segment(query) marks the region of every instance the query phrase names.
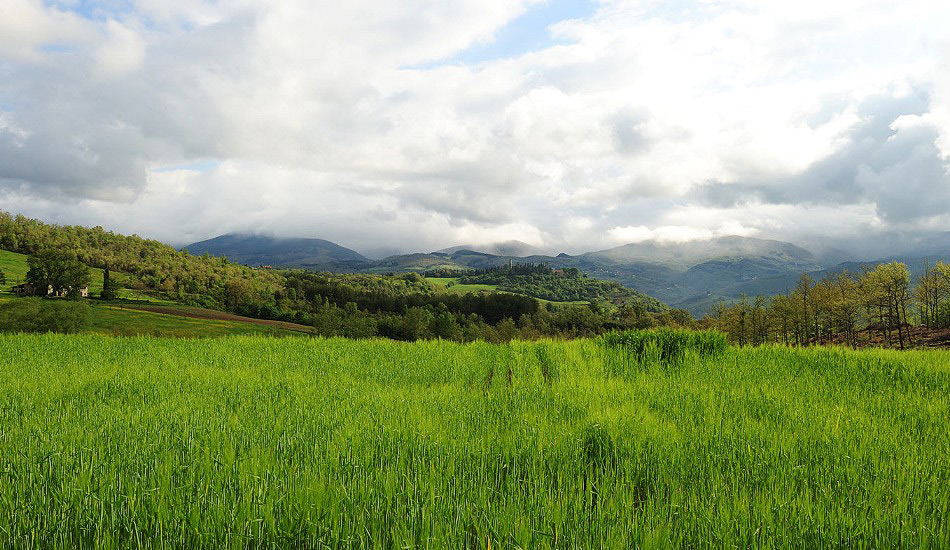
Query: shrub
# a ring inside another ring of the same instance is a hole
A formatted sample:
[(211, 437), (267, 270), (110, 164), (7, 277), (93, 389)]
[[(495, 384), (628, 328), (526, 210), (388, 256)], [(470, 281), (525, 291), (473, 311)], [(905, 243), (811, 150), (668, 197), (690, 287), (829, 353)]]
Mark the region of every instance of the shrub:
[(81, 302), (35, 298), (19, 298), (0, 304), (0, 332), (43, 332), (74, 333), (80, 331), (87, 324), (90, 311), (88, 304)]

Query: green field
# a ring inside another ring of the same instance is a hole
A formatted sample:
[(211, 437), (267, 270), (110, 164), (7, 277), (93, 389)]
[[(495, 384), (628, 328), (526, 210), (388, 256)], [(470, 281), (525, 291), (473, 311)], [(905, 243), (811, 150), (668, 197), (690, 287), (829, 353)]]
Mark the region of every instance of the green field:
[(729, 349), (719, 356), (702, 360), (692, 352), (681, 362), (633, 359), (629, 350), (606, 347), (600, 339), (503, 345), (240, 337), (206, 340), (37, 335), (0, 336), (0, 548), (136, 547), (215, 548), (425, 547), (444, 548), (790, 547), (889, 548), (947, 547), (950, 533), (950, 353), (769, 348)]
[(458, 284), (459, 278), (445, 278), (427, 277), (426, 280), (442, 290), (452, 294), (466, 294), (471, 292), (488, 291), (496, 291), (497, 285), (477, 284)]
[[(88, 302), (91, 306), (88, 324), (80, 331), (87, 333), (118, 336), (151, 336), (189, 338), (240, 335), (296, 336), (303, 334), (302, 332), (252, 323), (227, 320), (205, 319), (135, 310), (135, 306), (152, 304), (152, 302), (139, 304), (126, 302), (101, 302), (93, 300)], [(0, 294), (0, 303), (21, 299), (8, 294)]]

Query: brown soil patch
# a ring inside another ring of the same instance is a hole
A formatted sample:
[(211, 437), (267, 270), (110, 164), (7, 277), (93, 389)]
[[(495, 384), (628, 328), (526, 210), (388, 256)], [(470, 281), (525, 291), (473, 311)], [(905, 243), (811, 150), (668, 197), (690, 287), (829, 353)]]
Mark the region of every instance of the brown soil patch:
[[(903, 328), (905, 349), (950, 349), (950, 329), (943, 328), (933, 329), (926, 327), (905, 325)], [(877, 347), (897, 349), (900, 347), (897, 330), (893, 330), (889, 339), (879, 330), (864, 329), (856, 333), (856, 348)], [(824, 338), (817, 342), (811, 343), (826, 344), (831, 344), (847, 346), (848, 342), (844, 334), (835, 334), (830, 339)]]
[(250, 323), (301, 332), (313, 332), (313, 328), (309, 326), (282, 321), (258, 319), (241, 316), (220, 311), (197, 308), (189, 308), (173, 306), (133, 305), (122, 304), (122, 308), (190, 318), (216, 320)]

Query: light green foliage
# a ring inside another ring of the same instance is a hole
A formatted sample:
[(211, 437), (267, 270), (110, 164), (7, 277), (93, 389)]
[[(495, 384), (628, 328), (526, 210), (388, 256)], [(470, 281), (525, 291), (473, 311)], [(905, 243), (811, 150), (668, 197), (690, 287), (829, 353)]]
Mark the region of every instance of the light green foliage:
[(946, 546), (950, 532), (950, 355), (946, 352), (853, 352), (837, 349), (729, 348), (703, 358), (692, 352), (675, 368), (649, 364), (628, 376), (613, 376), (606, 366), (625, 351), (596, 340), (508, 344), (237, 338), (210, 340), (118, 339), (84, 336), (0, 335), (0, 547), (30, 548), (125, 547), (227, 548), (244, 547), (502, 548), (763, 547), (921, 548)]

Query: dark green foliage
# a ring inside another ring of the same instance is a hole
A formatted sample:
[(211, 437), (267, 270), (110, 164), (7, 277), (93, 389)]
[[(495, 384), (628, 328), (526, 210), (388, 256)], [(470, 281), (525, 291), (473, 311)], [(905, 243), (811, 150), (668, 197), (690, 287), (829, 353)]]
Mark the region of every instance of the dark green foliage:
[[(652, 364), (658, 364), (665, 367), (681, 365), (692, 353), (702, 361), (722, 355), (729, 346), (725, 335), (717, 331), (692, 331), (663, 328), (656, 330), (637, 330), (607, 333), (601, 339), (608, 351), (608, 368), (612, 374), (623, 374), (630, 366), (640, 367)], [(619, 351), (619, 356), (613, 355)]]
[(100, 297), (106, 300), (116, 300), (117, 292), (116, 284), (112, 280), (109, 268), (108, 267), (103, 270), (103, 288)]
[(46, 300), (38, 298), (20, 298), (0, 303), (0, 332), (42, 332), (73, 333), (78, 332), (87, 324), (90, 312), (88, 303), (58, 300)]
[(82, 288), (88, 286), (91, 280), (91, 274), (89, 268), (85, 265), (73, 254), (67, 251), (51, 248), (38, 251), (35, 255), (29, 257), (27, 261), (29, 269), (26, 275), (26, 281), (34, 287), (37, 295), (45, 296), (49, 289), (55, 296), (64, 293), (67, 297), (78, 298)]
[(634, 304), (646, 311), (656, 313), (666, 311), (667, 306), (654, 298), (625, 287), (617, 282), (595, 279), (588, 277), (575, 268), (553, 269), (544, 264), (517, 264), (510, 267), (502, 267), (478, 271), (461, 277), (459, 282), (463, 284), (482, 284), (497, 285), (498, 290), (557, 302), (600, 301), (616, 304)]
[(616, 458), (616, 450), (613, 440), (611, 436), (604, 426), (595, 423), (590, 425), (583, 430), (581, 437), (581, 446), (584, 462), (593, 470), (598, 471), (602, 471), (609, 467), (613, 466)]

